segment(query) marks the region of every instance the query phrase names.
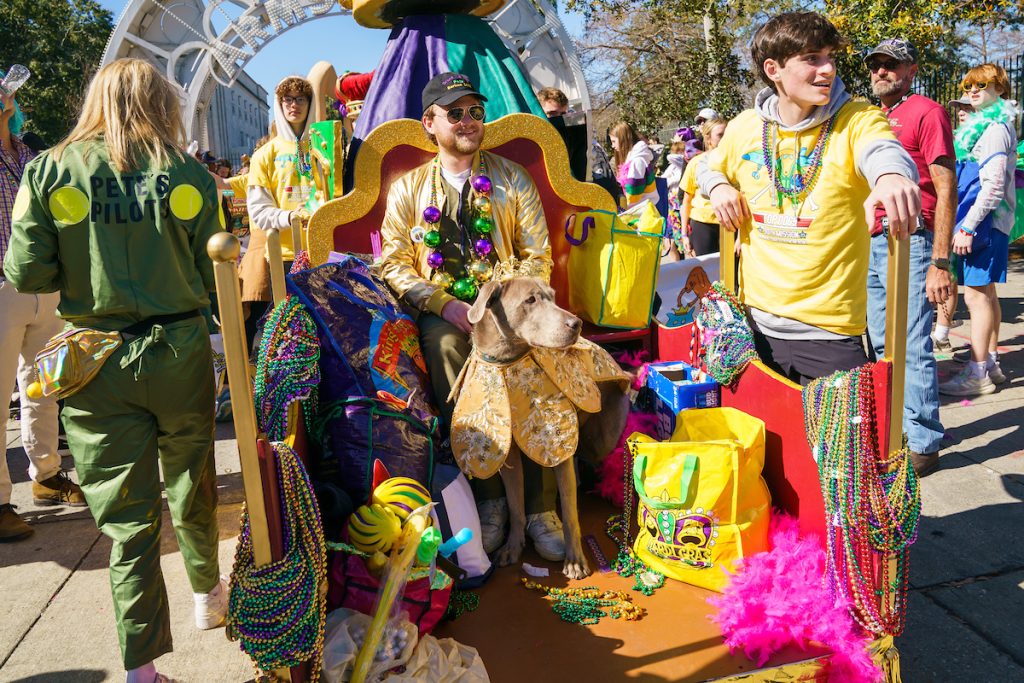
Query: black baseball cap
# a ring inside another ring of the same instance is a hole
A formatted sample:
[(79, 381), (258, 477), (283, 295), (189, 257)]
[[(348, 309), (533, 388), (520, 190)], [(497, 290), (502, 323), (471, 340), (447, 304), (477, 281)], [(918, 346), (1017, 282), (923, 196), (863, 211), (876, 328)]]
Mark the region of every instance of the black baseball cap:
[(867, 62), (873, 55), (882, 55), (890, 57), (900, 62), (913, 64), (917, 63), (918, 53), (914, 45), (909, 41), (898, 38), (882, 40), (874, 49), (865, 56), (864, 61)]
[(422, 94), (422, 108), (424, 112), (433, 104), (444, 106), (450, 105), (462, 97), (468, 95), (476, 96), (482, 101), (487, 101), (485, 97), (477, 90), (466, 75), (450, 72), (444, 72), (433, 77), (424, 88)]

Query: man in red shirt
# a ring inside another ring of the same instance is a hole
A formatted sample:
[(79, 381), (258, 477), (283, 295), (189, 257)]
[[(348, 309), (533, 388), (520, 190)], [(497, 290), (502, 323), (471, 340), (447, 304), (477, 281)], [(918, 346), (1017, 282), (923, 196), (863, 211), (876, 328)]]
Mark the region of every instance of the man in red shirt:
[[(916, 48), (903, 39), (886, 39), (866, 56), (865, 62), (871, 73), (872, 88), (889, 120), (894, 133), (914, 161), (919, 171), (922, 207), (920, 229), (910, 237), (910, 261), (904, 423), (912, 464), (921, 477), (938, 468), (938, 452), (944, 429), (939, 418), (939, 406), (937, 372), (930, 335), (936, 306), (941, 304), (955, 292), (948, 259), (957, 203), (955, 160), (952, 131), (948, 116), (941, 105), (910, 90), (918, 70)], [(880, 207), (873, 227), (868, 286), (868, 336), (876, 356), (880, 358), (884, 350), (887, 268), (887, 217)]]

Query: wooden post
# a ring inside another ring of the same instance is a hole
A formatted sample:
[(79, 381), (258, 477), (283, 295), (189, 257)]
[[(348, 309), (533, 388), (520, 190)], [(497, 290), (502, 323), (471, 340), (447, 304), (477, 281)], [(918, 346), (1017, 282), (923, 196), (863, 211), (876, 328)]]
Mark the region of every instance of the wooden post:
[(267, 229), (266, 255), (269, 265), (273, 302), (275, 306), (286, 297), (286, 288), (284, 276), (282, 249), (279, 229), (275, 228)]
[(291, 229), (293, 250), (293, 254), (297, 254), (302, 250), (304, 241), (302, 236), (303, 232), (304, 222), (303, 217), (296, 212), (293, 215), (291, 222)]
[[(909, 265), (910, 249), (909, 238), (898, 240), (889, 234), (886, 297), (885, 358), (891, 362), (892, 366), (888, 438), (888, 452), (882, 456), (888, 458), (903, 448), (903, 420), (906, 365), (907, 326), (909, 287)], [(891, 585), (881, 586), (884, 593), (883, 609), (890, 614), (895, 610), (896, 594)], [(889, 556), (886, 560), (890, 579), (896, 576), (897, 566), (896, 556)]]
[[(207, 251), (213, 261), (228, 380), (233, 395), (232, 414), (241, 469), (255, 564), (258, 568), (273, 561), (257, 445), (258, 432), (255, 411), (248, 370), (249, 364), (241, 302), (241, 295), (236, 263), (240, 252), (240, 243), (236, 237), (225, 231), (213, 236), (208, 242)], [(277, 681), (291, 681), (289, 669), (279, 669), (271, 672)], [(276, 248), (280, 254), (279, 237)]]
[(736, 293), (736, 268), (735, 247), (737, 235), (737, 231), (729, 230), (720, 226), (720, 269), (719, 278), (725, 287), (731, 292)]
[(897, 240), (890, 235), (888, 239), (888, 255), (885, 342), (885, 358), (892, 362), (892, 372), (888, 455), (902, 449), (903, 429), (902, 423), (903, 415), (906, 366), (907, 316), (909, 289), (909, 262), (910, 250), (909, 239)]

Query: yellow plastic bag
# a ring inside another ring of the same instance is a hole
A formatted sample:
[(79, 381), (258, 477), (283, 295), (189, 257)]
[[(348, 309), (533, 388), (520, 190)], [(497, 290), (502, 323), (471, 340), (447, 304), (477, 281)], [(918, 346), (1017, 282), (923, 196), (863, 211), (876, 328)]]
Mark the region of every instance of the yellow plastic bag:
[[(615, 213), (596, 210), (573, 215), (566, 221), (565, 234), (571, 245), (568, 264), (570, 309), (584, 319), (607, 328), (640, 329), (649, 326), (659, 266), (662, 234), (629, 228)], [(574, 233), (578, 225), (580, 230), (578, 238)]]
[(639, 496), (637, 515), (639, 530), (634, 546), (635, 555), (652, 568), (673, 579), (720, 592), (728, 578), (723, 569), (730, 569), (733, 562), (748, 555), (768, 549), (770, 495), (761, 474), (764, 465), (765, 429), (762, 421), (733, 408), (709, 408), (679, 412), (676, 429), (669, 441), (661, 443), (637, 432), (630, 436), (629, 445), (634, 457), (633, 475), (635, 488)]

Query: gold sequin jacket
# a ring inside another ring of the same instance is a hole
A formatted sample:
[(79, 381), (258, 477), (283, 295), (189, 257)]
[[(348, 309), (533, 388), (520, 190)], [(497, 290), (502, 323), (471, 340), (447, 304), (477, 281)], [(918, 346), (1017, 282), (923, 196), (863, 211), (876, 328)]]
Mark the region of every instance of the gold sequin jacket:
[(545, 467), (553, 467), (571, 458), (577, 450), (579, 434), (578, 410), (593, 414), (601, 410), (601, 397), (598, 383), (617, 381), (624, 391), (629, 385), (629, 377), (604, 349), (582, 337), (574, 346), (563, 349), (532, 348), (523, 358), (503, 363), (488, 362), (475, 350), (454, 385), (449, 400), (455, 401), (451, 432), (451, 447), (461, 470), (469, 476), (483, 478), (493, 476), (504, 463), (514, 442), (527, 457)]
[[(411, 235), (412, 228), (426, 225), (422, 217), (423, 210), (430, 204), (432, 160), (401, 177), (389, 188), (386, 211), (381, 230), (382, 246), (382, 275), (392, 289), (409, 304), (421, 311), (429, 311), (439, 315), (444, 305), (454, 297), (430, 280), (431, 270), (426, 260), (432, 250), (422, 242), (413, 242)], [(494, 227), (490, 237), (499, 262), (515, 257), (527, 264), (527, 274), (549, 281), (552, 263), (547, 225), (536, 186), (523, 167), (489, 152), (482, 152), (493, 189), (490, 195)], [(437, 196), (438, 208), (444, 211), (445, 193), (438, 188)]]

